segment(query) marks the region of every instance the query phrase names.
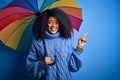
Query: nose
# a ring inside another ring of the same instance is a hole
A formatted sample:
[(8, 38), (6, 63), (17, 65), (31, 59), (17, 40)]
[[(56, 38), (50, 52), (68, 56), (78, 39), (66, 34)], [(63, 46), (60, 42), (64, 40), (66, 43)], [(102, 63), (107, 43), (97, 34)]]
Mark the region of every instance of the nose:
[(52, 26), (54, 27), (56, 25), (53, 21)]

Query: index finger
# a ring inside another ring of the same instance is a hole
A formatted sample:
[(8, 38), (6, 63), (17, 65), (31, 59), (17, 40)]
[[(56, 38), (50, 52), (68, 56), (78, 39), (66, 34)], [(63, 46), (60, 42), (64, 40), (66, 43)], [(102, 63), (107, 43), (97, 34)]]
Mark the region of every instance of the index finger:
[(88, 31), (87, 33), (83, 34), (83, 37), (86, 37), (88, 35)]

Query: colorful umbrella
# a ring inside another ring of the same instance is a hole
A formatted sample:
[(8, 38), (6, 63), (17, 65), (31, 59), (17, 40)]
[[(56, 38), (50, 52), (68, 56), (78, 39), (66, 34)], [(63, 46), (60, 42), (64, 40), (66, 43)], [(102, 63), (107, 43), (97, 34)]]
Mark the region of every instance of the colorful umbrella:
[(32, 28), (34, 21), (36, 17), (35, 14), (40, 11), (41, 12), (47, 9), (51, 9), (52, 8), (57, 7), (67, 13), (71, 21), (75, 32), (78, 31), (82, 22), (82, 14), (81, 9), (74, 0), (5, 0), (1, 0), (0, 3), (1, 3), (0, 8), (0, 40), (6, 45), (16, 50), (23, 51), (28, 51), (29, 47), (32, 37)]

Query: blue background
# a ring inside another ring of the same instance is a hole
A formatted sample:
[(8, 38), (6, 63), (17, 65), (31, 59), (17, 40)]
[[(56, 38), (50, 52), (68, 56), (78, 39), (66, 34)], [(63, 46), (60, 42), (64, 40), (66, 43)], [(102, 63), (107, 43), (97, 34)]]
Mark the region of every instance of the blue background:
[[(81, 69), (77, 72), (73, 73), (72, 74), (74, 80), (120, 80), (120, 50), (120, 37), (119, 32), (120, 22), (120, 11), (119, 7), (120, 1), (118, 0), (76, 0), (77, 3), (81, 6), (83, 15), (83, 22), (81, 26), (80, 30), (76, 35), (73, 40), (74, 42), (74, 46), (76, 45), (78, 38), (84, 34), (86, 32), (88, 32), (89, 33), (87, 37), (87, 43), (84, 47), (84, 51), (82, 55), (81, 54), (81, 59), (83, 64)], [(25, 80), (30, 79), (30, 78), (27, 73), (25, 67), (25, 59), (27, 54), (25, 53), (13, 51), (13, 50), (7, 47), (0, 42), (0, 80)]]

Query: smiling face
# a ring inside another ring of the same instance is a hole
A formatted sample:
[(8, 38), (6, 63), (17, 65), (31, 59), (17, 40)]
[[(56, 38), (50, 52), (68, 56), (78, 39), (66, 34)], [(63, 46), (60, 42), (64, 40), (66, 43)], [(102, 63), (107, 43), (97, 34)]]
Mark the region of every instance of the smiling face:
[(52, 16), (48, 18), (48, 32), (51, 34), (56, 34), (57, 33), (59, 29), (59, 25), (58, 21), (54, 16), (53, 18)]

